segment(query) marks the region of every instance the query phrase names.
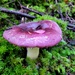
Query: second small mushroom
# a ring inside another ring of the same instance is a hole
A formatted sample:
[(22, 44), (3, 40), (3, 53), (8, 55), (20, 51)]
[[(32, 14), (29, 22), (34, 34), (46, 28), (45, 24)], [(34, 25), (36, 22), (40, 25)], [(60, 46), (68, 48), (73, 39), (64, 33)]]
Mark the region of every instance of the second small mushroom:
[(9, 29), (4, 31), (3, 36), (3, 37), (11, 43), (21, 47), (26, 47), (27, 49), (27, 57), (31, 58), (32, 59), (36, 59), (38, 57), (39, 53), (39, 48), (50, 47), (51, 47), (57, 44), (61, 41), (62, 37), (62, 32), (60, 28), (56, 22), (49, 20), (41, 20), (43, 21), (34, 22), (22, 23), (18, 25), (13, 26)]

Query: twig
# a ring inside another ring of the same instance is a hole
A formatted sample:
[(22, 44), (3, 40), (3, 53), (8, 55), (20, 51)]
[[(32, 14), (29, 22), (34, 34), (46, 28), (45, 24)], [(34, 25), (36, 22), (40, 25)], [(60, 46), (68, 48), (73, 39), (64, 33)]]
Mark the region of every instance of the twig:
[(19, 5), (20, 3), (21, 8), (22, 8), (31, 12), (33, 12), (42, 16), (43, 14), (44, 16), (44, 13), (36, 11), (32, 9), (28, 8), (24, 6), (18, 1)]
[(9, 10), (5, 8), (0, 7), (0, 11), (3, 12), (13, 14), (18, 15), (24, 17), (25, 17), (33, 19), (37, 17), (34, 16), (30, 16), (29, 14), (18, 12), (20, 11), (16, 11), (12, 10), (14, 11), (10, 10)]
[(62, 12), (58, 3), (58, 0), (55, 0), (56, 6), (57, 4), (58, 10), (57, 11), (59, 15), (60, 15), (62, 20), (64, 20), (62, 13)]
[(45, 14), (31, 9), (24, 6), (22, 6), (22, 8), (35, 13), (41, 15), (41, 16)]
[(75, 32), (75, 25), (70, 23), (69, 23), (67, 27), (67, 29), (71, 30)]
[(6, 3), (0, 6), (3, 7), (5, 5), (7, 5), (11, 3), (14, 3), (16, 1), (14, 0), (11, 1)]
[(73, 24), (74, 22), (75, 24), (75, 20), (71, 17), (69, 17), (69, 12), (68, 11), (64, 14), (66, 14), (66, 20), (70, 21), (69, 22)]
[(55, 0), (56, 5), (58, 2), (59, 1)]
[(69, 22), (68, 27), (74, 27), (75, 29), (75, 25), (70, 23)]
[[(14, 23), (8, 19), (7, 18), (3, 18), (4, 19), (8, 22), (13, 25), (16, 25), (16, 23)], [(1, 19), (2, 17), (0, 15), (0, 17)]]
[(58, 5), (58, 11), (57, 11), (61, 17), (62, 20), (64, 20), (60, 7)]
[(16, 25), (16, 23), (14, 23), (8, 19), (4, 19), (7, 21), (11, 24), (14, 25)]

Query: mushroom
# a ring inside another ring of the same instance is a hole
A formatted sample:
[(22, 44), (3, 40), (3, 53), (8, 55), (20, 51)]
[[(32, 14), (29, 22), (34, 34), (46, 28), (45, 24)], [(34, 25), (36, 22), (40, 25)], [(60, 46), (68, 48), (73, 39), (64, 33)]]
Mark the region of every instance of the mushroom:
[(3, 37), (11, 43), (21, 47), (26, 47), (27, 49), (27, 57), (31, 58), (32, 59), (36, 59), (38, 57), (39, 53), (39, 48), (50, 47), (51, 47), (57, 44), (61, 41), (62, 37), (62, 32), (60, 28), (56, 22), (49, 20), (41, 20), (43, 21), (34, 22), (22, 23), (18, 25), (13, 26), (10, 28), (4, 31), (3, 36)]

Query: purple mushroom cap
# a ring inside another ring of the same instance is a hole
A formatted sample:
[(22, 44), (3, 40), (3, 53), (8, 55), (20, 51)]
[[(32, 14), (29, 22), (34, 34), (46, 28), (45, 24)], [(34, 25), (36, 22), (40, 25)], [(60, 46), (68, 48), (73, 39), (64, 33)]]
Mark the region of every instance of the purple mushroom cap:
[(60, 42), (62, 38), (62, 32), (60, 28), (56, 22), (49, 20), (44, 20), (42, 21), (34, 22), (22, 23), (18, 25), (13, 26), (9, 29), (4, 31), (3, 36), (3, 37), (11, 43), (21, 47), (32, 47), (30, 48), (35, 47), (40, 47), (41, 48), (46, 47), (50, 47), (55, 45), (59, 43), (57, 42)]

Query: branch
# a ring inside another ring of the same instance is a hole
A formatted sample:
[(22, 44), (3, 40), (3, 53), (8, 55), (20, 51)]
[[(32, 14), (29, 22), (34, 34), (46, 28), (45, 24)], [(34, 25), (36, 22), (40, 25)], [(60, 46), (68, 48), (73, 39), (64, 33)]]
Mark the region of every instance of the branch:
[(7, 5), (11, 3), (14, 3), (16, 1), (14, 0), (11, 1), (6, 3), (0, 6), (3, 7), (5, 5)]
[(55, 0), (56, 6), (57, 4), (58, 10), (57, 11), (59, 15), (60, 15), (62, 20), (64, 20), (64, 19), (60, 6), (58, 3), (58, 0)]
[(20, 7), (31, 12), (33, 12), (42, 16), (43, 14), (44, 16), (44, 13), (36, 11), (32, 9), (28, 8), (24, 6), (18, 1), (18, 2), (20, 5)]
[(3, 12), (13, 14), (18, 15), (24, 17), (30, 18), (33, 19), (37, 17), (34, 16), (30, 16), (29, 14), (23, 13), (19, 11), (9, 10), (5, 8), (0, 7), (0, 11)]
[(22, 8), (35, 13), (41, 15), (41, 16), (45, 14), (40, 12), (39, 12), (26, 7), (22, 5)]
[(61, 10), (59, 4), (58, 6), (58, 11), (57, 11), (59, 15), (60, 15), (62, 20), (64, 20), (64, 18)]
[(75, 25), (70, 23), (69, 23), (67, 27), (67, 29), (71, 30), (75, 32)]

